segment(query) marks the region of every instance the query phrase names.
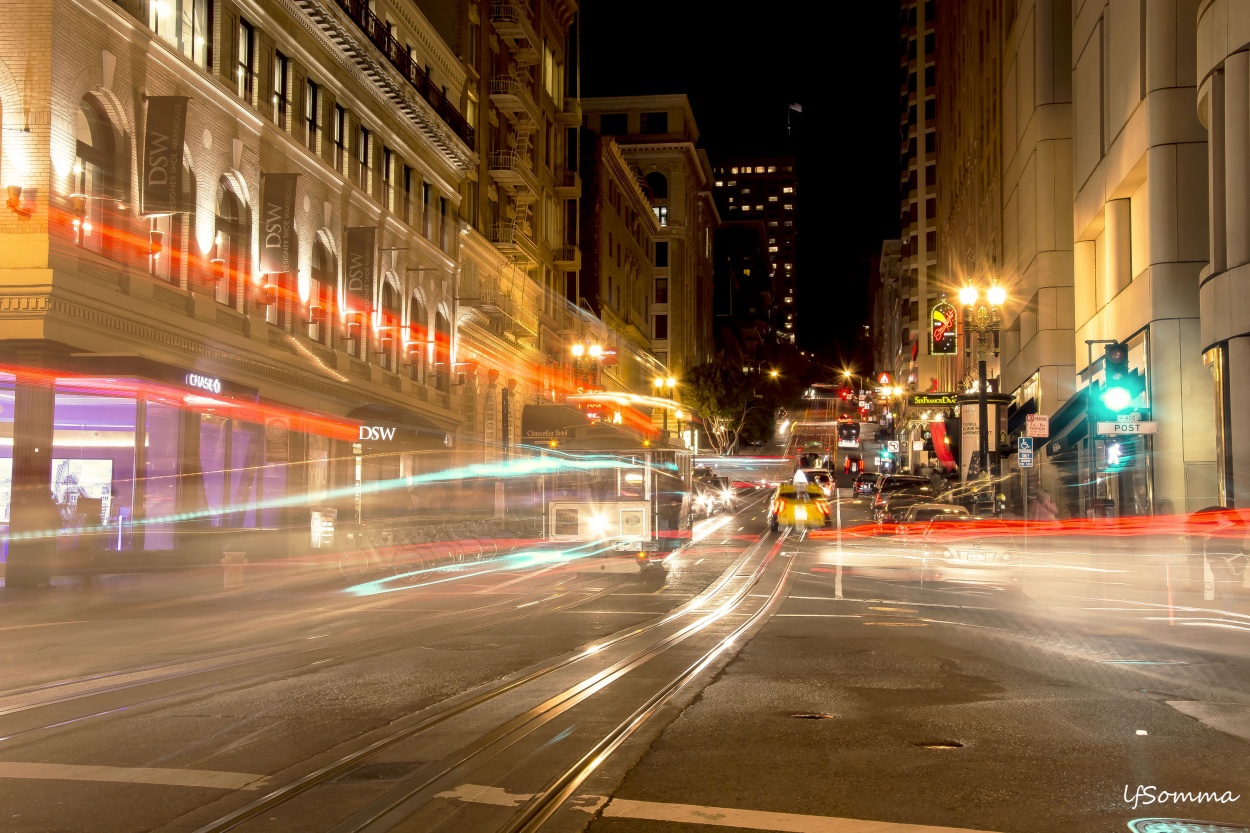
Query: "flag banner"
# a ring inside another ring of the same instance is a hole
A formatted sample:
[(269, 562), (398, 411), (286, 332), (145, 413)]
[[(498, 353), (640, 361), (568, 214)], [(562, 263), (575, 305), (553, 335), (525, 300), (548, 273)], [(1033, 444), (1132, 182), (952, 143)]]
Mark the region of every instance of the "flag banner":
[(270, 274), (282, 273), (295, 274), (298, 270), (298, 243), (295, 230), (296, 185), (299, 174), (279, 173), (262, 173), (261, 190), (262, 228), (260, 251), (260, 272)]
[(348, 227), (346, 231), (345, 260), (346, 280), (345, 293), (357, 302), (348, 301), (348, 307), (353, 312), (372, 312), (374, 295), (376, 243), (377, 227)]
[(175, 213), (189, 211), (192, 207), (187, 203), (191, 195), (184, 182), (184, 143), (188, 97), (183, 96), (148, 97), (142, 165), (142, 213), (147, 215)]

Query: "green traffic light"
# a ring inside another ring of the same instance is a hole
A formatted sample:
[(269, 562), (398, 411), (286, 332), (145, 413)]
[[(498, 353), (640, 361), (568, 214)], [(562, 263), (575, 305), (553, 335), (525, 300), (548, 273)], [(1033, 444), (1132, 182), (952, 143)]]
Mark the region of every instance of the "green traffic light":
[(1101, 398), (1103, 403), (1108, 409), (1118, 412), (1123, 410), (1128, 407), (1134, 398), (1130, 392), (1125, 388), (1121, 387), (1110, 387), (1103, 393)]

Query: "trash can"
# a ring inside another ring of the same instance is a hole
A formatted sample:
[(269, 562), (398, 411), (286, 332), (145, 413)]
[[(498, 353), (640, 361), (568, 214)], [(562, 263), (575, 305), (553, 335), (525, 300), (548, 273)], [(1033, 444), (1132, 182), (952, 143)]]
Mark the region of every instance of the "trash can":
[(223, 590), (235, 590), (242, 589), (244, 585), (244, 579), (247, 561), (245, 552), (235, 551), (228, 547), (223, 553), (223, 558), (220, 562), (223, 566)]

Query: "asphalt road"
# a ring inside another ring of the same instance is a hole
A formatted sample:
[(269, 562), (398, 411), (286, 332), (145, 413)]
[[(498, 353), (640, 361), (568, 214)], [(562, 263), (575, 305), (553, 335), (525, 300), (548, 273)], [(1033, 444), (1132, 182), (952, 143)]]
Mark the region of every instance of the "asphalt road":
[[(718, 515), (700, 524), (697, 541), (662, 570), (637, 574), (627, 560), (535, 560), (473, 565), (426, 580), (356, 588), (322, 585), (192, 595), (142, 586), (0, 598), (4, 691), (0, 693), (0, 829), (17, 833), (57, 831), (465, 831), (528, 830), (693, 833), (725, 829), (879, 833), (973, 830), (1013, 833), (1127, 830), (1130, 820), (1159, 817), (1230, 823), (1205, 831), (1246, 830), (1250, 817), (1250, 675), (1242, 632), (1177, 636), (1167, 622), (1127, 623), (1122, 613), (1086, 605), (1079, 618), (1023, 587), (1021, 593), (842, 570), (836, 538), (765, 532), (761, 491), (735, 516)], [(854, 546), (906, 560), (908, 548), (884, 539)], [(1216, 799), (1158, 803), (1160, 792), (1212, 792)], [(845, 504), (847, 525), (863, 520), (862, 505)]]

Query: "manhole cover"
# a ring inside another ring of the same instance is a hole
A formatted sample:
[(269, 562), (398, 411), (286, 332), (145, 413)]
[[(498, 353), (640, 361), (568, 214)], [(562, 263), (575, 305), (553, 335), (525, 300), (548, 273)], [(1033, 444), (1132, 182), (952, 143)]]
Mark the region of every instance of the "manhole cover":
[(799, 713), (791, 715), (794, 718), (809, 720), (815, 720), (832, 719), (836, 716), (826, 713)]
[(1191, 820), (1154, 818), (1156, 819), (1137, 819), (1128, 824), (1129, 829), (1134, 833), (1250, 833), (1250, 828), (1245, 825)]
[(912, 745), (928, 749), (952, 749), (963, 748), (963, 744), (959, 742), (951, 740), (935, 740), (931, 741), (916, 742)]
[(340, 782), (365, 782), (399, 780), (411, 774), (423, 765), (421, 762), (389, 762), (362, 765), (335, 779)]

